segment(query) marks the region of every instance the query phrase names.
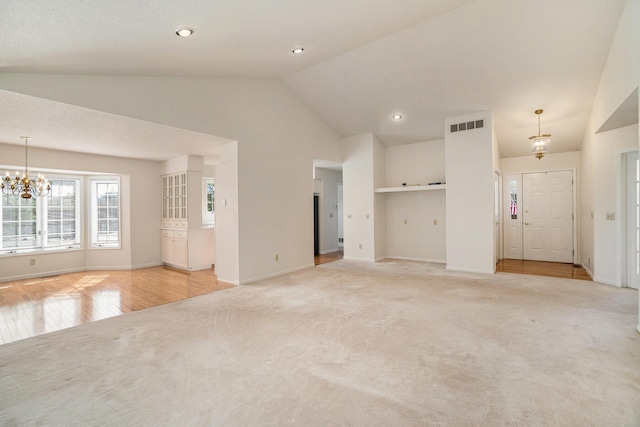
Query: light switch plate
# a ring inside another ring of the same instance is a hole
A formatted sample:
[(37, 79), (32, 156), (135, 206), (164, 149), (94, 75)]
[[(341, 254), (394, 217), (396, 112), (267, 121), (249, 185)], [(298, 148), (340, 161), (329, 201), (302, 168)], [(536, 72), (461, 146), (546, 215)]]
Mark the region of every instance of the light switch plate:
[(615, 212), (607, 212), (606, 215), (606, 220), (615, 220)]

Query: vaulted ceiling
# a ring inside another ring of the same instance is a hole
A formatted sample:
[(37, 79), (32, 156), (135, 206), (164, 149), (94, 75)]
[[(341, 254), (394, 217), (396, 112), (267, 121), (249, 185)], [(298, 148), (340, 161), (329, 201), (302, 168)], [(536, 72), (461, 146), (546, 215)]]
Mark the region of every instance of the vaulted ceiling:
[[(280, 78), (333, 129), (345, 136), (373, 131), (387, 146), (444, 138), (444, 118), (485, 110), (492, 111), (502, 157), (525, 156), (531, 152), (528, 137), (538, 131), (534, 110), (543, 107), (542, 130), (553, 135), (550, 152), (579, 151), (600, 78), (625, 0), (360, 0), (251, 0), (185, 1), (155, 0), (151, 2), (116, 0), (3, 0), (0, 5), (0, 72), (119, 75)], [(93, 119), (97, 125), (84, 128), (87, 139), (118, 140), (132, 133), (137, 135), (138, 148), (121, 143), (116, 154), (137, 157), (163, 140), (158, 135), (177, 136), (145, 123), (107, 116)], [(20, 143), (11, 123), (6, 124), (11, 103), (8, 93), (0, 90), (0, 105), (4, 122), (0, 127), (0, 141)], [(174, 32), (180, 26), (196, 29), (190, 38), (178, 38)], [(56, 138), (51, 129), (52, 149), (64, 138)], [(390, 118), (395, 112), (404, 116), (399, 122)], [(301, 55), (290, 52), (297, 47), (305, 48)], [(187, 134), (194, 142), (202, 135)]]

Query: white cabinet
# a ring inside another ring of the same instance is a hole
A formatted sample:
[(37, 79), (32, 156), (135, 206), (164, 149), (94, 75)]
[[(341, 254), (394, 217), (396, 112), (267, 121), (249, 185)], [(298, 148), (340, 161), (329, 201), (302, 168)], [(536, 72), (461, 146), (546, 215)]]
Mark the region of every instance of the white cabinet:
[(169, 265), (189, 269), (188, 242), (188, 231), (172, 230), (162, 230), (162, 261)]
[(188, 176), (187, 172), (181, 172), (162, 176), (162, 228), (188, 228)]
[(183, 269), (190, 270), (198, 270), (210, 268), (215, 263), (214, 250), (214, 228), (204, 228), (193, 230), (162, 230), (162, 261), (169, 265)]
[(202, 173), (196, 170), (187, 171), (175, 172), (162, 176), (162, 214), (161, 233), (162, 262), (172, 266), (187, 270), (195, 270), (211, 268), (215, 261), (214, 254), (214, 227), (202, 228)]

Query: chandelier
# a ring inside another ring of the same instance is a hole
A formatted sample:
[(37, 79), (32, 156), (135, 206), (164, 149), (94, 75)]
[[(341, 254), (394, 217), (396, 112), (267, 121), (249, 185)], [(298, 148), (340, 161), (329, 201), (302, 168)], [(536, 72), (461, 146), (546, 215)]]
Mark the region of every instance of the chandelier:
[(29, 199), (33, 196), (45, 196), (49, 193), (51, 186), (47, 179), (42, 174), (38, 174), (37, 178), (33, 181), (28, 174), (27, 158), (28, 152), (28, 141), (30, 137), (24, 136), (20, 137), (25, 140), (25, 166), (22, 175), (17, 170), (13, 178), (8, 171), (0, 183), (0, 187), (4, 195), (20, 195), (21, 198), (25, 199)]
[(543, 109), (539, 109), (534, 112), (538, 117), (538, 134), (534, 136), (528, 138), (533, 141), (532, 151), (537, 159), (541, 159), (547, 151), (550, 140), (550, 134), (541, 134), (540, 129), (540, 116), (543, 112)]

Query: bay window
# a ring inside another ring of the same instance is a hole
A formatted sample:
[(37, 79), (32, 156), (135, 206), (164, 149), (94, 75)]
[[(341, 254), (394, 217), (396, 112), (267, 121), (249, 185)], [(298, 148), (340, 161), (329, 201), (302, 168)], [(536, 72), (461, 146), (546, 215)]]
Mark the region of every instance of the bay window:
[(50, 178), (51, 192), (46, 196), (24, 199), (18, 195), (2, 195), (0, 199), (0, 219), (2, 223), (0, 231), (0, 253), (18, 253), (42, 250), (79, 247), (81, 240), (81, 215), (80, 178)]
[(91, 180), (91, 247), (119, 247), (120, 243), (120, 201), (119, 203), (120, 185), (118, 177), (111, 177), (107, 178), (95, 178)]

